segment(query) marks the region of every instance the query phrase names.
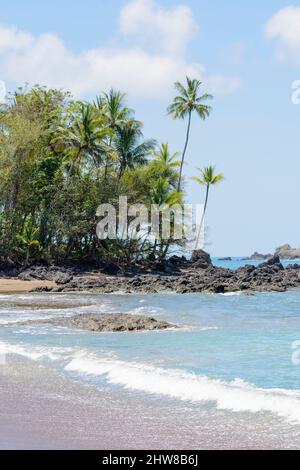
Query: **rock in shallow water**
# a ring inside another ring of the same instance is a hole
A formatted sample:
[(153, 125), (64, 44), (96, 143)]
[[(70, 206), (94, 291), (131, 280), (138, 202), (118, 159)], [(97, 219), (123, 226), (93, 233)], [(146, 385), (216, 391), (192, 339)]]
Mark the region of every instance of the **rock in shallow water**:
[(121, 332), (162, 330), (172, 328), (177, 328), (176, 326), (167, 322), (154, 319), (150, 317), (117, 313), (110, 314), (84, 314), (71, 317), (62, 317), (54, 319), (41, 320), (24, 322), (23, 325), (36, 324), (50, 324), (70, 328), (74, 328), (96, 332)]

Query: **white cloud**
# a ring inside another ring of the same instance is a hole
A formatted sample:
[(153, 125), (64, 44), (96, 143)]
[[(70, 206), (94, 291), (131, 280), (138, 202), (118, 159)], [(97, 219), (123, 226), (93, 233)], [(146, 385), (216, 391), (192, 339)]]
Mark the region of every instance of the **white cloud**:
[(177, 56), (185, 51), (187, 45), (194, 36), (198, 29), (197, 25), (193, 17), (191, 9), (189, 7), (182, 5), (177, 6), (170, 10), (159, 7), (153, 0), (132, 0), (122, 9), (120, 17), (120, 27), (125, 37), (133, 37), (140, 45), (145, 46), (150, 45), (165, 53)]
[(276, 56), (280, 59), (290, 59), (300, 64), (300, 6), (289, 6), (280, 10), (273, 15), (267, 23), (265, 27), (265, 33), (267, 38), (271, 40), (277, 40)]
[(120, 30), (125, 40), (130, 40), (129, 44), (116, 47), (101, 47), (87, 50), (77, 54), (70, 50), (57, 35), (46, 33), (37, 37), (13, 27), (0, 26), (0, 79), (19, 85), (27, 82), (31, 84), (39, 83), (72, 91), (76, 97), (88, 96), (113, 86), (123, 90), (133, 95), (149, 98), (164, 96), (172, 91), (172, 85), (175, 80), (181, 80), (187, 75), (199, 78), (211, 84), (213, 94), (229, 94), (239, 87), (238, 78), (212, 77), (206, 76), (203, 65), (196, 63), (190, 63), (186, 58), (186, 48), (196, 31), (197, 27), (190, 8), (183, 5), (164, 10), (152, 0), (131, 0), (120, 12)]
[(26, 47), (30, 46), (33, 40), (32, 36), (30, 34), (20, 31), (15, 27), (1, 27), (0, 44), (0, 52), (11, 51), (15, 51), (22, 50)]

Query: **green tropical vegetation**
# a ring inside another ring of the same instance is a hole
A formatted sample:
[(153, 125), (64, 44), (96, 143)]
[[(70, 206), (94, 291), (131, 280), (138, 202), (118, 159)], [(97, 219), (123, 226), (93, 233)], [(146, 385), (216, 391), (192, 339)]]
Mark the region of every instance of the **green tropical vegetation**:
[[(180, 159), (177, 153), (173, 153), (167, 143), (159, 144), (153, 139), (146, 139), (143, 134), (143, 123), (136, 119), (134, 111), (127, 107), (125, 95), (115, 90), (99, 95), (93, 102), (76, 101), (68, 92), (36, 86), (32, 88), (21, 88), (8, 96), (6, 103), (0, 105), (0, 262), (8, 260), (19, 265), (38, 263), (84, 263), (101, 266), (111, 262), (125, 263), (142, 262), (148, 259), (160, 261), (167, 256), (170, 248), (175, 242), (171, 236), (169, 240), (148, 237), (141, 229), (141, 236), (134, 239), (101, 240), (97, 237), (96, 228), (98, 222), (96, 213), (99, 205), (110, 203), (117, 207), (120, 196), (126, 195), (130, 204), (144, 204), (149, 210), (152, 204), (174, 206), (183, 204), (184, 198), (181, 179), (184, 156)], [(183, 96), (177, 98), (169, 110), (176, 117), (189, 117), (189, 129), (192, 111), (196, 111), (203, 120), (209, 115), (210, 108), (204, 102), (210, 95), (198, 95), (200, 82), (188, 79), (188, 88), (184, 89), (179, 83), (175, 85)]]

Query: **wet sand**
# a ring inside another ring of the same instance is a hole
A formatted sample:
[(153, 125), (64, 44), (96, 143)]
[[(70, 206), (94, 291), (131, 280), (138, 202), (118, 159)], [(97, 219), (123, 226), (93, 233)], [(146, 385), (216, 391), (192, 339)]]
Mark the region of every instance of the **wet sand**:
[[(239, 426), (236, 415), (229, 415), (220, 411), (212, 415), (211, 410), (201, 411), (198, 406), (186, 404), (174, 405), (173, 401), (163, 401), (158, 397), (145, 397), (120, 390), (105, 388), (101, 389), (67, 380), (59, 373), (42, 366), (38, 366), (26, 361), (9, 361), (5, 364), (0, 365), (0, 450), (38, 450), (43, 449), (58, 450), (81, 449), (85, 450), (150, 449), (182, 450), (187, 449), (262, 449), (297, 448), (300, 443), (290, 442), (290, 427), (280, 422), (281, 435), (280, 439), (273, 437), (270, 431), (275, 423), (269, 416), (245, 422), (245, 426)], [(249, 439), (249, 432), (252, 427), (256, 429), (257, 439)]]
[(173, 415), (176, 421), (170, 420), (173, 406), (163, 405), (156, 399), (137, 400), (123, 392), (109, 390), (105, 389), (101, 390), (64, 379), (60, 374), (43, 367), (37, 367), (23, 362), (0, 366), (0, 450), (64, 450), (81, 449), (85, 450), (132, 449), (156, 449), (160, 448), (171, 449), (197, 448), (202, 440), (207, 438), (200, 427), (187, 432), (186, 427), (188, 417), (183, 410)]
[(52, 288), (56, 287), (56, 283), (51, 281), (42, 281), (38, 280), (28, 281), (24, 281), (17, 279), (10, 279), (0, 278), (0, 293), (11, 293), (9, 294), (18, 293), (26, 293), (33, 289), (41, 287), (47, 287)]

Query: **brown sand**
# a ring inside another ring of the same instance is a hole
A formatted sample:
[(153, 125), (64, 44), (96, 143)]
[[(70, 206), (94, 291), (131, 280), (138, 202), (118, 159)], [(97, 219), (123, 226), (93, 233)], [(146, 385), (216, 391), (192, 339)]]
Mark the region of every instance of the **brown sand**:
[(28, 281), (24, 281), (17, 279), (10, 279), (0, 278), (0, 293), (26, 293), (33, 289), (40, 287), (47, 287), (52, 288), (56, 286), (56, 283), (51, 281), (44, 281), (38, 280)]

